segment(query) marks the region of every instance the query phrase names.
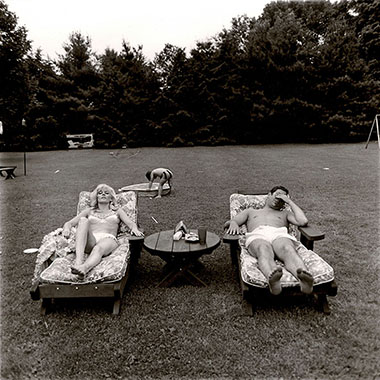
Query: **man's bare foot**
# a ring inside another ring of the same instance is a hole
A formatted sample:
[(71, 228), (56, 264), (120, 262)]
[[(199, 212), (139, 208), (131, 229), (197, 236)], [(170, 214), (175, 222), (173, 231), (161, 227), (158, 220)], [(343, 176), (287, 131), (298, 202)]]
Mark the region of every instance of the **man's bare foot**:
[(277, 268), (271, 272), (268, 278), (269, 288), (270, 292), (274, 295), (276, 295), (280, 294), (282, 290), (281, 283), (280, 279), (281, 279), (283, 272), (281, 267)]
[(80, 278), (84, 278), (84, 277), (86, 273), (78, 266), (73, 266), (75, 265), (71, 266), (71, 272), (76, 275)]
[(311, 274), (306, 271), (302, 269), (297, 269), (297, 275), (300, 281), (300, 285), (301, 291), (302, 292), (306, 294), (311, 294), (313, 290), (313, 284), (314, 280)]
[(162, 197), (158, 195), (155, 197), (157, 199)]

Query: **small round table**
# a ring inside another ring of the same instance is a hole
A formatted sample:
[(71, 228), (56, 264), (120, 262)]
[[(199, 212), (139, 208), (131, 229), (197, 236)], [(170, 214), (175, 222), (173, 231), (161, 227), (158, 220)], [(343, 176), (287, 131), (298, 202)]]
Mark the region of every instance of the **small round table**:
[[(144, 247), (146, 251), (163, 259), (167, 264), (168, 272), (158, 285), (159, 287), (169, 286), (179, 277), (183, 277), (193, 285), (207, 286), (206, 284), (193, 273), (190, 269), (202, 255), (212, 253), (220, 244), (220, 238), (215, 233), (208, 231), (205, 244), (201, 244), (198, 242), (188, 242), (183, 239), (176, 241), (173, 240), (173, 236), (174, 230), (168, 230), (155, 233), (146, 237), (144, 241)], [(193, 233), (197, 230), (191, 230)]]

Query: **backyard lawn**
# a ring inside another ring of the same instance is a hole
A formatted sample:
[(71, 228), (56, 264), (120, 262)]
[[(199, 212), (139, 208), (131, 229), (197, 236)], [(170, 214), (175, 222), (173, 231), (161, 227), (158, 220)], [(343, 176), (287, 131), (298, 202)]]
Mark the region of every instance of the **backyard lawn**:
[[(365, 150), (363, 144), (233, 146), (181, 148), (141, 148), (117, 150), (77, 150), (27, 153), (26, 177), (24, 171), (22, 152), (0, 153), (0, 165), (17, 165), (15, 180), (0, 178), (1, 227), (0, 238), (1, 276), (1, 379), (90, 379), (371, 379), (380, 378), (379, 303), (379, 149), (374, 142)], [(160, 199), (139, 198), (139, 223), (147, 234), (173, 228), (180, 220), (193, 229), (203, 224), (222, 237), (224, 223), (229, 217), (229, 195), (240, 188), (265, 191), (278, 184), (287, 187), (296, 203), (304, 209), (310, 222), (326, 233), (325, 240), (316, 242), (315, 251), (334, 267), (339, 295), (330, 299), (331, 315), (325, 315), (314, 308), (309, 300), (261, 304), (253, 317), (243, 316), (241, 308), (241, 296), (236, 274), (230, 260), (228, 246), (223, 244), (211, 254), (200, 258), (204, 266), (197, 274), (208, 286), (199, 288), (180, 281), (170, 288), (158, 288), (164, 263), (161, 259), (143, 251), (134, 275), (123, 297), (120, 315), (112, 315), (111, 304), (106, 301), (57, 302), (53, 313), (40, 317), (40, 303), (31, 300), (29, 293), (36, 255), (23, 253), (26, 248), (38, 248), (44, 235), (61, 226), (75, 214), (79, 191), (93, 189), (98, 183), (106, 183), (117, 189), (130, 184), (145, 182), (145, 172), (157, 166), (170, 168), (174, 172), (173, 193)]]

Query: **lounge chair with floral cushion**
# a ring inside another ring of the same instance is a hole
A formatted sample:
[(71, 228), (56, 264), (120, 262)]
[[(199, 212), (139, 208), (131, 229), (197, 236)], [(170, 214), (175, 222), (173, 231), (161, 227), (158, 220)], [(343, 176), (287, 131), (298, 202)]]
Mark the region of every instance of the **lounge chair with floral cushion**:
[[(295, 236), (298, 240), (296, 249), (303, 260), (308, 270), (313, 276), (314, 280), (314, 284), (312, 296), (316, 300), (317, 306), (322, 309), (324, 313), (329, 314), (330, 310), (328, 303), (327, 296), (335, 296), (337, 293), (337, 286), (334, 277), (334, 271), (332, 267), (318, 255), (313, 251), (314, 241), (323, 239), (325, 235), (313, 227), (309, 225), (305, 227), (297, 227), (291, 224), (289, 227), (289, 233)], [(280, 296), (274, 296), (270, 293), (267, 280), (258, 267), (257, 259), (250, 255), (244, 245), (247, 228), (244, 224), (241, 228), (241, 235), (233, 235), (225, 234), (223, 240), (224, 242), (229, 244), (232, 262), (237, 266), (243, 300), (243, 308), (246, 314), (252, 315), (257, 301), (267, 299), (272, 299)], [(248, 194), (244, 192), (235, 193), (230, 196), (230, 215), (231, 219), (235, 217), (240, 212), (248, 208), (253, 208), (258, 209), (264, 206), (267, 194), (261, 193)], [(296, 278), (283, 267), (283, 275), (281, 279), (282, 291), (281, 295), (303, 295), (300, 290), (299, 284)], [(229, 222), (226, 222), (225, 228), (228, 228)], [(282, 262), (277, 263), (283, 266)]]
[[(113, 314), (118, 314), (120, 310), (120, 304), (130, 271), (137, 262), (140, 255), (144, 238), (133, 236), (129, 233), (128, 228), (125, 224), (121, 222), (117, 237), (120, 244), (111, 254), (103, 258), (101, 262), (86, 274), (82, 280), (70, 272), (75, 258), (75, 241), (76, 227), (72, 228), (69, 238), (63, 238), (62, 233), (62, 228), (58, 228), (44, 237), (37, 256), (32, 285), (30, 292), (33, 300), (41, 300), (41, 314), (45, 314), (53, 299), (64, 298), (86, 298), (90, 297), (113, 298)], [(116, 195), (117, 205), (124, 210), (131, 220), (137, 223), (138, 213), (138, 197), (134, 191), (120, 193)], [(79, 196), (79, 201), (77, 207), (77, 214), (90, 205), (90, 192), (82, 191)]]

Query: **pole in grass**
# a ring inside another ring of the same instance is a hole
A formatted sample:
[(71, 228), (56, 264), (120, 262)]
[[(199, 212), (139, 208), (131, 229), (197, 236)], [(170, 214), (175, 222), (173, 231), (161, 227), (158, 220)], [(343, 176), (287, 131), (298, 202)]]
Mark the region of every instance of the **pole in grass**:
[[(26, 145), (24, 142), (24, 158), (23, 156), (24, 160), (24, 176), (26, 176)], [(26, 131), (26, 120), (23, 118), (21, 123), (23, 128), (25, 129), (25, 133)]]
[(379, 118), (380, 114), (376, 114), (374, 119), (372, 125), (368, 138), (365, 148), (366, 149), (367, 149), (372, 133), (375, 125), (376, 123), (376, 132), (377, 130), (378, 145), (380, 150), (380, 140), (379, 123)]

